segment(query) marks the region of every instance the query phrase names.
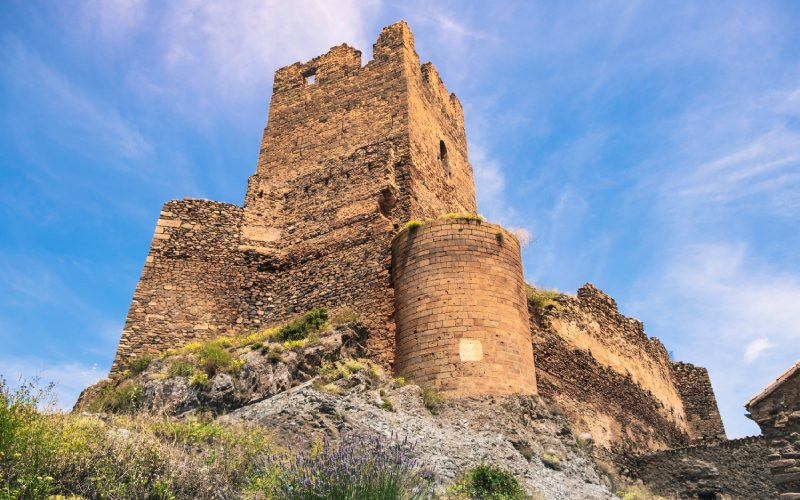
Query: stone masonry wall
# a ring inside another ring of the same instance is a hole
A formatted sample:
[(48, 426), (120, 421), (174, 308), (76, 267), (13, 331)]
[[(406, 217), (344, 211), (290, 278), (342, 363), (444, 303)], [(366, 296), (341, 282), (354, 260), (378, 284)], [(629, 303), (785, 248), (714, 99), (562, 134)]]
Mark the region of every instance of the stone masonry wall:
[[(256, 172), (249, 180), (243, 207), (204, 201), (169, 202), (162, 217), (128, 315), (112, 372), (130, 358), (220, 334), (247, 332), (278, 323), (315, 306), (348, 307), (360, 314), (373, 334), (367, 341), (370, 356), (389, 367), (394, 355), (393, 293), (390, 278), (392, 236), (407, 220), (438, 216), (448, 212), (475, 212), (475, 198), (472, 171), (467, 159), (463, 117), (458, 100), (447, 92), (430, 64), (421, 67), (408, 26), (402, 22), (384, 28), (373, 48), (373, 60), (361, 66), (361, 52), (343, 44), (306, 63), (296, 63), (276, 71), (267, 125), (264, 131)], [(225, 223), (219, 223), (215, 209), (195, 210), (194, 206), (224, 207)], [(442, 143), (446, 152), (444, 162), (440, 157)]]
[(796, 365), (747, 405), (750, 416), (760, 427), (769, 449), (769, 468), (782, 500), (800, 499), (800, 361)]
[(771, 479), (767, 463), (768, 448), (762, 437), (758, 436), (667, 451), (641, 457), (637, 461), (633, 475), (644, 481), (654, 494), (673, 499), (754, 499), (765, 500), (777, 498), (778, 494)]
[(621, 464), (638, 454), (687, 445), (689, 436), (682, 400), (676, 389), (668, 354), (658, 339), (647, 337), (640, 322), (619, 313), (612, 298), (588, 283), (578, 291), (577, 297), (562, 294), (556, 297), (557, 307), (539, 308), (530, 303), (531, 331), (536, 363), (538, 389), (541, 395), (558, 403), (570, 421), (574, 433), (590, 433), (597, 444), (595, 451), (598, 458)]
[(672, 364), (674, 377), (678, 391), (683, 401), (685, 411), (689, 425), (689, 435), (692, 442), (708, 442), (723, 441), (727, 439), (708, 372), (705, 368), (695, 366), (689, 363), (676, 362)]
[(158, 352), (190, 342), (230, 332), (236, 326), (237, 310), (235, 296), (242, 278), (241, 259), (236, 250), (243, 208), (233, 205), (202, 200), (187, 199), (181, 201), (173, 200), (163, 206), (139, 283), (134, 294), (111, 372), (117, 371), (126, 360), (148, 353)]
[(519, 244), (516, 238), (499, 226), (469, 219), (445, 219), (427, 222), (420, 227), (403, 230), (394, 240), (392, 273), (395, 289), (397, 332), (396, 372), (423, 386), (431, 386), (450, 396), (493, 394), (536, 394), (533, 354), (530, 342), (527, 311)]

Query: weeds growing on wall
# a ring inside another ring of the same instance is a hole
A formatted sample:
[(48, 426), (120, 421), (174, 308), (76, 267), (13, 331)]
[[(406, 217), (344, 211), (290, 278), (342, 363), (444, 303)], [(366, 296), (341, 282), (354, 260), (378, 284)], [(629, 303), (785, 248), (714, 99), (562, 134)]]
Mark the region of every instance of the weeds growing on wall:
[(528, 301), (535, 309), (558, 309), (560, 306), (558, 302), (554, 300), (559, 294), (559, 292), (555, 290), (540, 289), (526, 284), (525, 291)]

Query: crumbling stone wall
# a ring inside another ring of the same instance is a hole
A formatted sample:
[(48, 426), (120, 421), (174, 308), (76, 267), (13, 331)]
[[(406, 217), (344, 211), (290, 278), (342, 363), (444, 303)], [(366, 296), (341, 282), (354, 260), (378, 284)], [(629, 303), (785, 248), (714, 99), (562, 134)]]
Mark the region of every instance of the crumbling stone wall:
[(676, 387), (682, 399), (689, 426), (688, 430), (690, 439), (694, 442), (710, 442), (723, 441), (727, 439), (707, 369), (683, 362), (674, 362), (672, 366)]
[(750, 417), (759, 425), (766, 440), (769, 450), (768, 458), (770, 471), (782, 499), (800, 499), (800, 360), (791, 368), (746, 405)]
[(474, 212), (476, 208), (472, 171), (467, 158), (463, 116), (458, 100), (447, 92), (430, 63), (421, 67), (408, 26), (403, 22), (384, 28), (373, 48), (373, 60), (362, 66), (360, 51), (343, 44), (306, 63), (296, 63), (276, 71), (268, 122), (263, 134), (256, 172), (249, 180), (243, 208), (224, 204), (226, 221), (220, 225), (213, 210), (180, 209), (185, 202), (168, 202), (163, 215), (129, 312), (111, 372), (118, 369), (130, 358), (219, 334), (245, 332), (283, 321), (314, 306), (349, 307), (362, 316), (373, 335), (366, 341), (370, 356), (387, 366), (392, 363), (394, 351), (393, 294), (390, 278), (392, 236), (407, 220), (438, 216), (448, 212)]
[(558, 403), (572, 424), (573, 432), (591, 434), (596, 443), (595, 451), (599, 458), (621, 464), (634, 455), (687, 445), (689, 441), (688, 426), (681, 397), (678, 393), (667, 351), (658, 339), (647, 337), (640, 321), (620, 315), (615, 300), (590, 284), (580, 287), (577, 297), (562, 294), (556, 297), (557, 307), (539, 308), (530, 303), (531, 332), (537, 367), (537, 382), (540, 395)]
[(757, 436), (711, 444), (706, 444), (656, 453), (638, 458), (632, 471), (633, 475), (644, 481), (654, 494), (674, 499), (771, 499), (778, 498), (778, 493), (771, 479), (767, 462), (769, 450), (762, 436)]
[(397, 330), (396, 372), (423, 386), (433, 387), (450, 396), (497, 394), (535, 394), (536, 390), (533, 353), (531, 346), (519, 241), (501, 227), (478, 220), (456, 218), (430, 221), (419, 227), (405, 229), (394, 239), (392, 274), (394, 282)]
[(234, 205), (203, 200), (187, 199), (182, 201), (172, 200), (163, 206), (139, 283), (133, 297), (111, 372), (119, 369), (127, 357), (161, 351), (194, 341), (229, 332), (235, 327), (238, 314), (236, 292), (241, 288), (243, 255), (236, 251), (243, 208)]

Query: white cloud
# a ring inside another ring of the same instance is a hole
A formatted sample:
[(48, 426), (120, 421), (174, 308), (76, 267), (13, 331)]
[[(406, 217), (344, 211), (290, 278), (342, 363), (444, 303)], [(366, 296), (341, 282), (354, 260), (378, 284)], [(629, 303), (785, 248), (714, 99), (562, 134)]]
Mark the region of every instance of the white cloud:
[(800, 342), (800, 274), (775, 268), (767, 264), (745, 244), (717, 243), (713, 244), (687, 244), (672, 249), (665, 256), (665, 267), (641, 278), (633, 292), (638, 299), (623, 306), (644, 321), (648, 332), (666, 341), (668, 349), (674, 350), (679, 359), (708, 367), (728, 433), (735, 437), (758, 432), (754, 425), (741, 416), (744, 402), (757, 393), (798, 357)]
[(70, 410), (83, 389), (103, 378), (105, 374), (101, 372), (96, 364), (90, 366), (77, 362), (67, 362), (55, 363), (35, 357), (19, 357), (12, 359), (0, 358), (0, 373), (13, 389), (22, 382), (31, 382), (38, 378), (40, 387), (44, 387), (51, 382), (55, 384), (54, 388), (58, 407), (63, 410)]
[(378, 34), (368, 24), (378, 4), (357, 2), (353, 0), (309, 0), (301, 2), (288, 2), (277, 0), (204, 1), (182, 1), (169, 3), (151, 2), (147, 9), (159, 12), (159, 19), (150, 23), (155, 35), (149, 38), (160, 58), (140, 60), (130, 67), (129, 81), (138, 86), (138, 92), (152, 92), (165, 98), (165, 103), (189, 112), (200, 109), (197, 114), (207, 111), (211, 103), (221, 99), (243, 101), (268, 92), (274, 70), (298, 60), (308, 60), (345, 41), (362, 50), (364, 64), (369, 59), (371, 46)]
[(769, 348), (775, 346), (768, 339), (764, 338), (758, 338), (748, 343), (745, 348), (744, 354), (744, 358), (745, 362), (750, 363), (754, 362), (761, 354), (764, 351)]

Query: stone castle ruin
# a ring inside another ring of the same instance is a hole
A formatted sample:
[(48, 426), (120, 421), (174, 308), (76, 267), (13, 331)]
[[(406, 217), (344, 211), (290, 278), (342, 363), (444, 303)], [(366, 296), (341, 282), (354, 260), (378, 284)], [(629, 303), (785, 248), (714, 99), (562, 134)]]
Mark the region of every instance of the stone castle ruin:
[[(285, 321), (315, 307), (352, 309), (368, 328), (367, 353), (372, 360), (420, 384), (437, 388), (447, 396), (537, 394), (560, 406), (575, 432), (591, 434), (598, 458), (648, 477), (643, 463), (656, 464), (659, 475), (671, 469), (661, 463), (700, 450), (723, 461), (736, 446), (727, 440), (707, 371), (687, 363), (672, 363), (660, 340), (646, 336), (641, 322), (621, 315), (614, 300), (588, 283), (574, 296), (559, 294), (550, 306), (540, 307), (526, 298), (519, 242), (513, 234), (478, 217), (472, 169), (468, 159), (463, 110), (457, 97), (448, 91), (431, 63), (420, 64), (409, 26), (403, 21), (384, 28), (373, 47), (373, 59), (362, 65), (362, 52), (343, 44), (316, 58), (277, 70), (255, 174), (250, 177), (243, 206), (196, 199), (174, 200), (163, 205), (143, 271), (132, 300), (111, 371), (116, 374), (137, 357), (215, 337), (256, 331)], [(725, 493), (727, 475), (687, 491), (693, 495)], [(749, 466), (759, 474), (766, 470), (762, 457)], [(745, 448), (760, 450), (761, 444), (747, 442)], [(733, 468), (733, 476), (748, 468)]]

